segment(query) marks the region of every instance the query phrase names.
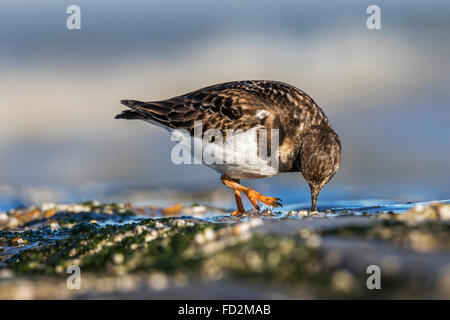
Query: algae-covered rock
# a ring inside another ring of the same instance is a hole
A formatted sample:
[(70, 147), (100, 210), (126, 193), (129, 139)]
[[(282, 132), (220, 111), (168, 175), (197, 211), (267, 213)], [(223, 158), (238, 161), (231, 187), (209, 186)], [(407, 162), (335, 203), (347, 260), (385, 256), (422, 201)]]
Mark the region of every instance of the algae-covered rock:
[[(205, 206), (188, 206), (177, 204), (166, 208), (135, 208), (129, 204), (105, 204), (87, 202), (74, 205), (47, 205), (10, 211), (0, 229), (0, 298), (59, 298), (92, 297), (124, 296), (155, 297), (171, 294), (178, 297), (196, 298), (186, 293), (190, 287), (201, 298), (200, 287), (216, 291), (210, 295), (218, 298), (225, 292), (217, 289), (221, 285), (239, 288), (243, 297), (250, 299), (263, 288), (269, 288), (277, 297), (300, 298), (449, 298), (450, 251), (450, 226), (446, 217), (449, 204), (435, 204), (414, 208), (403, 214), (384, 213), (362, 214), (348, 210), (341, 216), (332, 211), (307, 214), (302, 209), (300, 214), (266, 211), (261, 216), (251, 210), (238, 218), (221, 213), (213, 218), (205, 216), (209, 208)], [(81, 269), (82, 287), (79, 291), (66, 288), (67, 271), (74, 265)], [(368, 269), (373, 264), (381, 269), (381, 290), (370, 290), (367, 285)], [(266, 298), (275, 297), (267, 293)]]

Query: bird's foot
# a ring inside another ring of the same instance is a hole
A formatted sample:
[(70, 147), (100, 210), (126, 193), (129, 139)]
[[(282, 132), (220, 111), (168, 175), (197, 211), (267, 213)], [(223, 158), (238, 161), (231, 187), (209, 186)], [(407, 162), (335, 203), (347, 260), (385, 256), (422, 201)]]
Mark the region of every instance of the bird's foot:
[(234, 191), (237, 206), (237, 210), (232, 213), (233, 217), (234, 216), (242, 215), (245, 211), (242, 203), (240, 193), (244, 193), (252, 204), (256, 211), (260, 211), (258, 203), (259, 202), (272, 207), (282, 207), (281, 200), (280, 198), (268, 197), (261, 194), (250, 188), (240, 185), (238, 179), (232, 179), (224, 174), (221, 179), (223, 183)]
[(265, 196), (259, 193), (252, 189), (247, 189), (249, 190), (245, 193), (250, 202), (252, 203), (255, 209), (259, 211), (260, 209), (258, 203), (259, 202), (272, 207), (282, 207), (282, 201), (280, 198), (270, 197)]

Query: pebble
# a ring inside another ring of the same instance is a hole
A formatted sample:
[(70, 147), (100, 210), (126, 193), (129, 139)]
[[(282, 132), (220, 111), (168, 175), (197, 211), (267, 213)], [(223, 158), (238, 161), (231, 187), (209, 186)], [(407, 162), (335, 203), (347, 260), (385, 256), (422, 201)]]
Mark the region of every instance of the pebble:
[(15, 227), (19, 226), (20, 222), (17, 218), (13, 217), (10, 217), (8, 221), (7, 226), (10, 228), (17, 228)]
[(162, 209), (162, 215), (165, 216), (176, 216), (180, 215), (183, 210), (183, 206), (181, 203), (177, 203), (177, 204)]
[(209, 228), (208, 228), (204, 230), (204, 236), (206, 241), (213, 241), (216, 237), (216, 235), (213, 229)]
[(15, 238), (14, 237), (13, 242), (14, 242), (18, 244), (22, 244), (26, 243), (26, 240), (23, 239), (19, 237)]
[(114, 214), (113, 210), (109, 207), (106, 207), (103, 211), (103, 213), (110, 215), (113, 215)]
[(450, 205), (446, 205), (448, 206), (441, 206), (439, 210), (439, 214), (441, 219), (446, 220), (450, 220)]
[(54, 231), (55, 230), (59, 228), (59, 224), (57, 222), (54, 222), (50, 223), (50, 229)]
[(145, 236), (145, 241), (148, 242), (152, 241), (158, 237), (158, 232), (156, 230), (152, 230), (150, 233)]
[(41, 206), (41, 211), (43, 211), (43, 212), (56, 209), (56, 205), (53, 203), (43, 203)]
[(310, 216), (309, 215), (309, 211), (305, 210), (300, 210), (299, 212), (298, 210), (298, 215), (304, 217)]
[(298, 211), (291, 211), (287, 212), (287, 216), (298, 216), (305, 217), (309, 216), (309, 211), (305, 210), (300, 210)]
[(185, 220), (179, 219), (181, 220), (176, 220), (176, 222), (175, 222), (177, 226), (180, 226), (178, 227), (182, 226), (186, 225), (186, 224)]
[(74, 248), (70, 250), (69, 255), (70, 257), (74, 257), (76, 255), (77, 251), (77, 250), (78, 249)]
[(336, 271), (332, 274), (331, 281), (334, 288), (340, 291), (342, 291), (347, 292), (351, 290), (353, 286), (355, 281), (354, 277), (349, 271), (341, 269)]
[(116, 264), (122, 264), (124, 260), (124, 258), (123, 254), (119, 253), (117, 253), (113, 255), (113, 262)]
[(168, 287), (168, 280), (166, 275), (164, 273), (156, 272), (150, 275), (148, 283), (150, 287), (154, 289), (155, 290), (162, 290)]
[(316, 234), (313, 234), (306, 239), (306, 244), (311, 248), (318, 249), (316, 248), (320, 247), (322, 241), (320, 236)]
[(262, 219), (255, 218), (257, 219), (253, 219), (247, 222), (248, 223), (250, 227), (254, 228), (255, 227), (261, 226), (264, 222)]
[(61, 274), (64, 270), (63, 266), (59, 265), (58, 264), (55, 268), (55, 272), (59, 274)]
[(204, 244), (206, 239), (205, 240), (205, 236), (201, 233), (198, 233), (196, 234), (194, 239), (196, 243), (200, 245)]
[(0, 270), (0, 279), (5, 279), (12, 278), (14, 275), (13, 271), (9, 269), (5, 268)]
[(191, 208), (192, 212), (192, 213), (196, 214), (205, 213), (207, 212), (207, 208), (205, 206), (199, 205), (201, 206), (195, 206)]
[(147, 229), (147, 227), (145, 226), (137, 226), (135, 230), (136, 230), (137, 235), (139, 235), (143, 233), (143, 231)]
[(6, 213), (2, 212), (0, 212), (0, 224), (6, 224), (8, 220), (8, 215)]

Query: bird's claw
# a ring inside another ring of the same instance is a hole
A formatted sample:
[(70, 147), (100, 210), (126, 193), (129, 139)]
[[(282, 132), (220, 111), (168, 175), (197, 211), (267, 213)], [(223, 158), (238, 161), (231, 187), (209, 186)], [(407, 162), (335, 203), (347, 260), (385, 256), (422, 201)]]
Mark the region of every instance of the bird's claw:
[(279, 198), (268, 197), (258, 194), (259, 195), (251, 200), (253, 200), (252, 203), (254, 203), (254, 208), (259, 211), (260, 209), (256, 202), (257, 201), (271, 207), (282, 207), (282, 200)]
[(283, 207), (282, 200), (281, 198), (275, 198), (276, 200), (276, 206), (274, 207)]

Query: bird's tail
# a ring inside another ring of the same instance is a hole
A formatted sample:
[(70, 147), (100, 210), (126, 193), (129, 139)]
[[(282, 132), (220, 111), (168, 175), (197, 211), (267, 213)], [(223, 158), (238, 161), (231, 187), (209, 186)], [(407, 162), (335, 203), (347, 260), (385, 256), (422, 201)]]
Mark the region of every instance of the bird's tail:
[[(124, 110), (119, 114), (115, 116), (115, 119), (130, 119), (128, 120), (137, 119), (144, 120), (145, 118), (144, 116), (137, 112), (132, 110)], [(135, 108), (144, 104), (145, 104), (145, 102), (134, 100), (121, 100), (121, 104), (125, 105), (131, 109), (135, 109)]]
[(134, 108), (142, 105), (146, 103), (141, 101), (135, 100), (121, 100), (121, 104), (122, 104), (132, 109), (134, 109)]

